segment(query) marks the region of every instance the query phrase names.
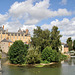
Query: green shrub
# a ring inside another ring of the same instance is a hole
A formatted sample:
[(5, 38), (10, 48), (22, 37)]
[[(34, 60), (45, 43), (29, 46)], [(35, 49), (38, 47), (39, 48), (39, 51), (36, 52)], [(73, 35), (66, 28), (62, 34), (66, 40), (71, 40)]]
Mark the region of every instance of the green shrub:
[(68, 58), (66, 55), (61, 54), (61, 60), (64, 60)]
[(27, 54), (27, 50), (28, 46), (27, 45), (23, 45), (25, 44), (20, 40), (16, 41), (11, 45), (11, 47), (9, 49), (8, 55), (9, 57), (10, 62), (13, 64), (23, 64), (25, 62), (25, 58)]
[(53, 49), (51, 47), (47, 47), (43, 50), (42, 54), (42, 58), (43, 60), (47, 60), (49, 62), (56, 62), (60, 61), (60, 53), (55, 50), (51, 50)]
[(51, 63), (46, 60), (42, 61), (44, 60), (41, 60), (41, 63), (48, 64), (46, 63)]
[(26, 63), (29, 64), (33, 64), (40, 63), (41, 57), (41, 55), (38, 49), (33, 50), (35, 49), (33, 48), (32, 47), (30, 51), (29, 49), (26, 57)]

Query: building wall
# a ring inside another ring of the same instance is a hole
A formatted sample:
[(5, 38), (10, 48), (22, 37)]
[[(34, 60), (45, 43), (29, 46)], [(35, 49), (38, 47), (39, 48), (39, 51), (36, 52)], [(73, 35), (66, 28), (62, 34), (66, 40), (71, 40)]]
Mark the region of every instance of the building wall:
[(60, 52), (64, 53), (64, 45), (62, 45), (62, 51)]
[(7, 53), (9, 48), (8, 43), (9, 42), (1, 42), (1, 48), (3, 52)]
[(29, 42), (31, 38), (30, 36), (23, 36), (25, 35), (21, 36), (23, 35), (17, 36), (19, 35), (13, 35), (12, 37), (11, 33), (8, 37), (8, 34), (4, 34), (0, 33), (0, 41), (4, 39), (5, 37), (5, 39), (8, 38), (13, 42), (15, 42), (17, 40), (22, 40), (24, 42), (30, 43)]
[(69, 51), (67, 46), (66, 48), (65, 46), (64, 51), (64, 53), (67, 53)]

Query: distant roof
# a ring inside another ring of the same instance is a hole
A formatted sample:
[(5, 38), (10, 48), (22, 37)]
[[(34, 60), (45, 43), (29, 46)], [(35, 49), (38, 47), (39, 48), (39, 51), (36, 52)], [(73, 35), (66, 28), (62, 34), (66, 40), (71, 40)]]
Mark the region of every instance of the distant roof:
[(63, 45), (65, 45), (65, 43), (60, 43)]
[(68, 47), (67, 43), (66, 45), (65, 43), (64, 47)]
[(0, 42), (12, 42), (12, 41), (8, 39), (9, 40), (6, 39), (4, 39)]

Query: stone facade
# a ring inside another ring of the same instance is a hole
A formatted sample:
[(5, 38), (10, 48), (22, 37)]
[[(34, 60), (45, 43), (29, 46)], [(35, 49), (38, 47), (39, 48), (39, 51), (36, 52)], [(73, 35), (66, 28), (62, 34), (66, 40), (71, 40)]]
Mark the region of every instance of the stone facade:
[(62, 43), (61, 47), (62, 45), (61, 53), (68, 53), (69, 51), (67, 44)]
[(0, 27), (0, 41), (2, 41), (5, 37), (5, 39), (9, 39), (13, 42), (17, 40), (22, 40), (24, 43), (29, 44), (30, 40), (31, 39), (30, 34), (28, 29), (21, 31), (23, 30), (19, 29), (18, 32), (8, 32), (8, 30), (4, 30), (4, 26), (2, 27)]
[(9, 47), (14, 43), (12, 41), (5, 39), (4, 38), (1, 42), (1, 46), (2, 52), (7, 53), (8, 53)]
[(28, 29), (21, 31), (23, 30), (19, 29), (18, 32), (8, 32), (8, 30), (4, 30), (4, 26), (2, 27), (0, 27), (0, 46), (3, 52), (6, 53), (8, 52), (10, 45), (12, 45), (14, 41), (15, 42), (17, 40), (21, 40), (25, 43), (23, 44), (29, 44), (30, 42), (30, 38), (31, 40), (30, 34)]

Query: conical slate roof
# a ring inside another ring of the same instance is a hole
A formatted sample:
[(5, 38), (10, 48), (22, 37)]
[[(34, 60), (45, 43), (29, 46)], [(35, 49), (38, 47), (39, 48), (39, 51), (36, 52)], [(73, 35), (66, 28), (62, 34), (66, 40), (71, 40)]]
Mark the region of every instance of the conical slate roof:
[(12, 42), (12, 41), (8, 39), (9, 40), (6, 39), (4, 39), (0, 42)]

